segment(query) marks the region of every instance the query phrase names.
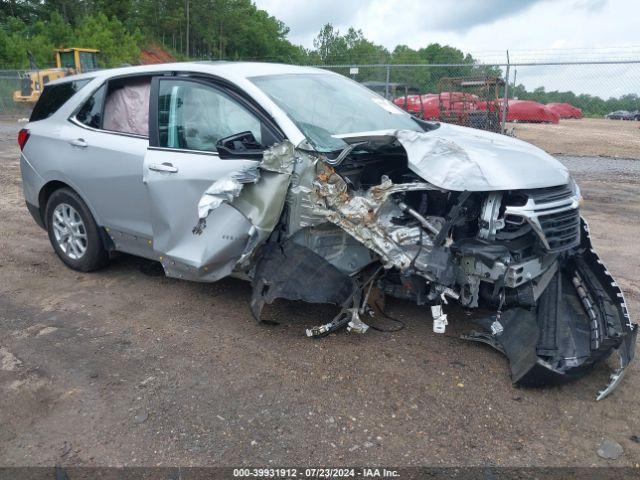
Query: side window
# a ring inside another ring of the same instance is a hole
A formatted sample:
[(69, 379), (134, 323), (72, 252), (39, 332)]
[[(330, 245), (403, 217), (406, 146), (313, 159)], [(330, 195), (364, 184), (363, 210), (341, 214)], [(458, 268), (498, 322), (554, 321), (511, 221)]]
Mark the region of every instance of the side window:
[(60, 54), (61, 66), (63, 68), (75, 68), (75, 65), (74, 52), (61, 52)]
[(55, 85), (47, 84), (43, 91), (31, 114), (30, 121), (37, 121), (47, 118), (52, 115), (78, 91), (90, 81), (88, 79), (54, 84)]
[(129, 77), (128, 78), (114, 79), (108, 82), (102, 122), (102, 128), (105, 130), (147, 136), (148, 132), (148, 119), (151, 77)]
[(249, 130), (260, 144), (262, 137), (261, 122), (248, 110), (224, 92), (212, 86), (187, 80), (161, 79), (159, 85), (158, 114), (159, 146), (163, 147), (207, 151), (216, 151), (216, 144), (220, 139)]
[(82, 72), (86, 72), (98, 69), (96, 62), (96, 57), (94, 53), (90, 52), (79, 52), (80, 65)]
[(106, 88), (106, 84), (98, 89), (83, 105), (76, 115), (76, 119), (80, 122), (90, 127), (97, 128), (102, 128), (102, 113)]

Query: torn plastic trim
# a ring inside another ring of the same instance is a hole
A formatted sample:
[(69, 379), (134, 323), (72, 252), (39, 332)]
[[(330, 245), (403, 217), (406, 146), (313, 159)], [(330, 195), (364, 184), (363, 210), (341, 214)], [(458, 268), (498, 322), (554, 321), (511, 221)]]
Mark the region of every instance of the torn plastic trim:
[[(200, 235), (206, 226), (206, 220), (212, 211), (216, 209), (223, 203), (232, 203), (234, 199), (240, 196), (245, 185), (258, 183), (262, 175), (268, 172), (290, 176), (295, 163), (295, 151), (293, 145), (286, 140), (269, 148), (264, 151), (262, 160), (258, 163), (230, 173), (212, 183), (202, 196), (198, 204), (198, 223), (193, 229), (193, 234)], [(284, 194), (281, 198), (284, 202)]]
[(628, 366), (634, 358), (638, 331), (638, 325), (632, 321), (628, 311), (627, 304), (622, 290), (612, 276), (598, 255), (592, 245), (588, 223), (583, 219), (581, 219), (583, 233), (582, 235), (581, 246), (584, 250), (584, 256), (590, 264), (597, 264), (597, 273), (602, 283), (610, 298), (616, 299), (615, 304), (621, 319), (622, 335), (622, 339), (619, 345), (615, 350), (618, 360), (618, 365), (611, 374), (609, 383), (598, 394), (596, 400), (602, 400), (615, 390), (620, 383)]
[(199, 220), (197, 225), (193, 229), (192, 233), (196, 235), (201, 235), (206, 225), (206, 219), (212, 211), (216, 209), (224, 202), (230, 203), (234, 198), (239, 196), (243, 188), (243, 185), (249, 183), (255, 183), (260, 179), (260, 174), (257, 164), (229, 174), (215, 181), (203, 194), (198, 204), (198, 214)]
[(280, 298), (291, 300), (300, 300), (312, 303), (327, 303), (345, 306), (357, 291), (352, 278), (340, 271), (321, 256), (292, 240), (281, 243), (273, 241), (268, 242), (263, 246), (252, 275), (252, 286), (251, 309), (252, 314), (256, 320), (260, 321), (262, 309), (266, 303), (272, 303), (275, 299)]
[[(526, 386), (546, 385), (582, 377), (596, 365), (606, 360), (614, 351), (618, 358), (618, 364), (612, 372), (609, 383), (598, 393), (597, 400), (601, 400), (611, 393), (619, 385), (627, 367), (633, 359), (638, 329), (637, 324), (631, 322), (622, 292), (592, 247), (587, 224), (582, 220), (582, 238), (580, 248), (574, 255), (567, 258), (544, 290), (536, 309), (530, 310), (518, 307), (507, 310), (501, 314), (502, 333), (473, 332), (462, 338), (487, 343), (506, 355), (510, 364), (512, 380), (518, 384)], [(496, 319), (494, 315), (477, 321), (488, 330)]]
[[(285, 204), (290, 190), (291, 184), (295, 182), (294, 172), (298, 165), (305, 165), (311, 162), (312, 158), (302, 152), (297, 151), (290, 142), (285, 141), (265, 151), (263, 160), (259, 166), (260, 172), (260, 180), (254, 184), (245, 185), (241, 194), (233, 200), (232, 206), (246, 216), (255, 229), (255, 237), (252, 241), (252, 252), (257, 252), (257, 247), (265, 242), (280, 222)], [(246, 259), (251, 255), (251, 251), (247, 251)]]
[(609, 382), (603, 389), (599, 391), (595, 401), (603, 400), (605, 398), (615, 390), (621, 382), (625, 375), (626, 369), (629, 364), (625, 361), (625, 357), (620, 351), (620, 349), (616, 349), (616, 354), (619, 363), (617, 368), (616, 368), (610, 373), (610, 377)]

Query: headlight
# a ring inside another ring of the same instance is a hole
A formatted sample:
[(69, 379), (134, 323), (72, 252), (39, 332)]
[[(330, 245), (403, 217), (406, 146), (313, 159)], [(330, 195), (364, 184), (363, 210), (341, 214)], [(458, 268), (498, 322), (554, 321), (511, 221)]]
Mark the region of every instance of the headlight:
[(570, 176), (569, 184), (574, 196), (578, 198), (578, 203), (581, 208), (584, 203), (584, 199), (581, 193), (580, 187), (578, 185), (575, 180), (571, 177)]

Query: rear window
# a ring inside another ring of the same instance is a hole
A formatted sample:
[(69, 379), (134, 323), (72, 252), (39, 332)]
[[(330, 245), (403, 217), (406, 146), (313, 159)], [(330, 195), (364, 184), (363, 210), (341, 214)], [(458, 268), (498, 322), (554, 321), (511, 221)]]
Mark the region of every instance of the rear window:
[(81, 108), (76, 115), (76, 119), (85, 125), (98, 129), (102, 127), (102, 112), (104, 104), (104, 99), (107, 88), (106, 84), (104, 84), (89, 98)]
[(86, 79), (53, 85), (46, 85), (43, 91), (31, 114), (30, 121), (37, 121), (47, 118), (53, 114), (68, 100), (78, 91), (91, 80)]

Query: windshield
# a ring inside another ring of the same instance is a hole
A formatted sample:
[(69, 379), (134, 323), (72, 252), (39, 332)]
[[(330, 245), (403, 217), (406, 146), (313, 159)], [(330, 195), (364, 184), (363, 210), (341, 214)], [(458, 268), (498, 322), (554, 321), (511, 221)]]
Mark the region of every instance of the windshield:
[(423, 131), (420, 125), (408, 114), (389, 101), (351, 80), (335, 74), (312, 73), (310, 74), (289, 74), (252, 77), (251, 81), (268, 95), (293, 121), (318, 151), (328, 152), (344, 148), (346, 143), (339, 139), (333, 138), (332, 135), (378, 130), (397, 129)]

